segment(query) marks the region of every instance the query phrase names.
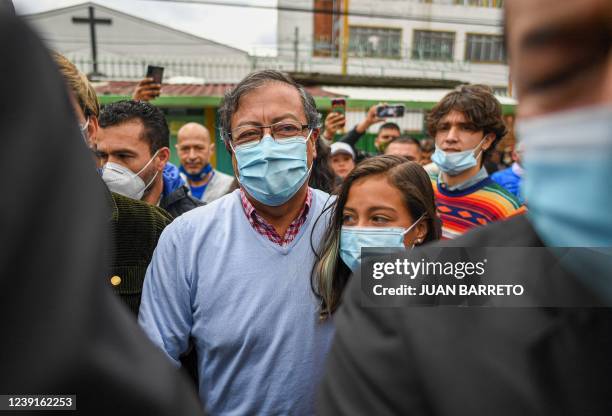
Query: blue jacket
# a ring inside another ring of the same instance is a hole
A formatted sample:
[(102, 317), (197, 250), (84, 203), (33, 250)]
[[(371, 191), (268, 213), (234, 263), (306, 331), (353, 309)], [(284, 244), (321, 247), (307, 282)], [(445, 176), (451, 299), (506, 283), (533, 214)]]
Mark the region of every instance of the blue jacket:
[(166, 165), (162, 174), (163, 183), (162, 198), (159, 206), (167, 211), (175, 218), (188, 211), (203, 205), (203, 202), (191, 196), (188, 187), (180, 175), (179, 169), (174, 165), (168, 162)]
[(524, 203), (523, 199), (520, 194), (520, 190), (521, 176), (518, 176), (513, 170), (511, 166), (509, 168), (496, 172), (491, 175), (491, 179), (507, 190), (514, 195), (518, 197), (521, 203)]

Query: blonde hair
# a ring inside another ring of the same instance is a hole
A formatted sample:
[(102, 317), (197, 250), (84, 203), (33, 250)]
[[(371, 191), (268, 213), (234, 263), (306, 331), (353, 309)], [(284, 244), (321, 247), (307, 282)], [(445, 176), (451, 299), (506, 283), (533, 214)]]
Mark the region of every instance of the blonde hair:
[(100, 109), (95, 90), (85, 75), (77, 69), (75, 65), (63, 55), (57, 52), (52, 52), (52, 56), (58, 67), (68, 86), (73, 93), (81, 109), (86, 117), (91, 116), (99, 117)]

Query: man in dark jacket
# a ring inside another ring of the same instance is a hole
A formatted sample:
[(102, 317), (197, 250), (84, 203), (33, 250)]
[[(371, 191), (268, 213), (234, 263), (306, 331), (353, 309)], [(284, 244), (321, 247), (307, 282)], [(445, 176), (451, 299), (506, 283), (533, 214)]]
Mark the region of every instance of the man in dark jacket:
[[(0, 206), (0, 270), (0, 329), (4, 335), (0, 352), (0, 392), (21, 396), (27, 394), (75, 396), (76, 414), (93, 415), (195, 415), (203, 413), (201, 407), (186, 380), (147, 339), (107, 286), (105, 279), (108, 274), (108, 223), (111, 213), (105, 200), (106, 191), (80, 135), (65, 84), (40, 40), (21, 22), (5, 15), (0, 8), (0, 49), (4, 55), (0, 62), (0, 97), (12, 97), (0, 103), (0, 137), (4, 138), (0, 164), (10, 175), (0, 175), (0, 186), (5, 195)], [(34, 414), (40, 408), (25, 408), (24, 414)], [(5, 396), (2, 408), (8, 404)]]
[[(512, 276), (529, 276), (529, 280), (552, 290), (531, 293), (530, 303), (537, 307), (473, 308), (408, 307), (409, 297), (398, 297), (401, 308), (363, 308), (359, 275), (351, 282), (337, 318), (337, 330), (319, 400), (319, 415), (378, 415), (395, 414), (436, 415), (612, 415), (610, 392), (612, 381), (612, 254), (612, 223), (608, 208), (612, 203), (609, 181), (612, 173), (612, 2), (606, 0), (514, 0), (505, 2), (509, 61), (520, 101), (517, 114), (517, 136), (524, 145), (524, 192), (530, 213), (468, 233), (450, 243), (457, 247), (524, 247), (524, 255), (493, 259), (499, 268), (494, 276), (500, 280)], [(540, 251), (551, 252), (552, 258), (536, 254)], [(561, 299), (564, 303), (550, 304), (550, 299)], [(439, 250), (439, 244), (424, 249)], [(408, 257), (420, 258), (419, 252)]]
[(189, 194), (189, 189), (180, 176), (177, 168), (168, 162), (170, 154), (169, 143), (169, 130), (163, 112), (155, 106), (143, 101), (126, 100), (107, 105), (102, 111), (99, 122), (100, 128), (96, 138), (97, 154), (103, 166), (103, 178), (110, 190), (133, 199), (142, 200), (152, 205), (161, 206), (175, 218), (184, 213), (204, 204)]

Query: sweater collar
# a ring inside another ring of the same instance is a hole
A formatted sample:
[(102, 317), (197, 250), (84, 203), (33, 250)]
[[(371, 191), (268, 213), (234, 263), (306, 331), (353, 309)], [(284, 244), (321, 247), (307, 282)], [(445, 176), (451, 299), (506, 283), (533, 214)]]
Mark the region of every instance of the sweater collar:
[(484, 165), (478, 172), (477, 174), (469, 178), (465, 181), (461, 183), (451, 186), (449, 186), (443, 182), (442, 173), (438, 175), (437, 183), (439, 187), (451, 192), (464, 190), (482, 181), (488, 177), (488, 173)]

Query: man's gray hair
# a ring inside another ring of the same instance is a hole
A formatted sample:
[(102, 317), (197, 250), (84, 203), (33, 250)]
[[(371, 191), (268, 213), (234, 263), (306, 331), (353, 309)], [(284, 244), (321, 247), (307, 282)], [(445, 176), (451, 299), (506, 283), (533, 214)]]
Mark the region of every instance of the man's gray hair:
[(238, 108), (239, 101), (241, 97), (269, 82), (281, 82), (293, 86), (297, 90), (300, 95), (306, 117), (308, 127), (312, 129), (319, 127), (320, 119), (314, 99), (301, 85), (297, 83), (290, 77), (284, 73), (276, 70), (262, 70), (251, 73), (242, 80), (231, 90), (225, 93), (221, 106), (218, 111), (220, 122), (221, 134), (226, 143), (230, 139), (229, 134), (231, 131), (231, 118)]

